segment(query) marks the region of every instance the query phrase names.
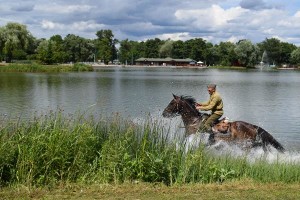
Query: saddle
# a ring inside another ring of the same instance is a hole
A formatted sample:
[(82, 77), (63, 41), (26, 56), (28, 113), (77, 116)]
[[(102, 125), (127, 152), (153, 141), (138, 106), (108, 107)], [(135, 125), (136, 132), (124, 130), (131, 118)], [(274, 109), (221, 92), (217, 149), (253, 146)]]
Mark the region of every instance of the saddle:
[[(226, 117), (222, 119), (217, 121), (216, 124), (213, 125), (212, 130), (215, 135), (221, 137), (230, 137), (231, 135), (230, 129), (230, 125), (231, 125), (229, 121), (229, 118)], [(220, 127), (219, 129), (215, 129), (214, 127), (215, 125), (219, 125)], [(223, 124), (218, 124), (221, 123)]]

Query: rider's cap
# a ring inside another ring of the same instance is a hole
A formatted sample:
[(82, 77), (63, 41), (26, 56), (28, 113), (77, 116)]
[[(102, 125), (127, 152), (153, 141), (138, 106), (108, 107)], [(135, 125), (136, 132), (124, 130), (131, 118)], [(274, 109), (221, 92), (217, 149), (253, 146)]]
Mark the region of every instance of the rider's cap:
[(215, 89), (216, 88), (216, 84), (210, 84), (206, 87), (208, 88), (212, 88)]

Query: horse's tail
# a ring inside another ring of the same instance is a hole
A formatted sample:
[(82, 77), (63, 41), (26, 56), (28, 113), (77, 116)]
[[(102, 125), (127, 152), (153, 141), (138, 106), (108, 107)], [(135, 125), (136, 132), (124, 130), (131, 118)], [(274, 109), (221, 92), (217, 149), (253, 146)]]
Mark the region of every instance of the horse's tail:
[(269, 133), (265, 130), (260, 127), (259, 126), (257, 132), (261, 139), (263, 144), (264, 150), (268, 144), (272, 145), (275, 148), (280, 152), (283, 153), (285, 152), (285, 148)]

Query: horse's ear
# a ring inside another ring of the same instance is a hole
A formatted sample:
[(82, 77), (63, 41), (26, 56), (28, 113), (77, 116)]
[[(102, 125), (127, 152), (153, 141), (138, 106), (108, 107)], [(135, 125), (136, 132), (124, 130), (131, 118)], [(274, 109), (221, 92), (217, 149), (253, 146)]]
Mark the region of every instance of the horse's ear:
[(180, 97), (172, 93), (172, 94), (174, 98), (174, 99), (178, 100)]

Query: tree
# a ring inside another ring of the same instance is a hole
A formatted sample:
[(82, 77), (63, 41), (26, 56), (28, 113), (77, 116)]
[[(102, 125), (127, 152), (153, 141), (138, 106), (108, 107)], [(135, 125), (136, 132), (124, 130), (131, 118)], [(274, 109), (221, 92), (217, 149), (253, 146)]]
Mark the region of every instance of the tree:
[(64, 39), (64, 43), (63, 41), (64, 47), (64, 52), (65, 50), (67, 56), (66, 61), (71, 62), (78, 62), (93, 61), (95, 51), (95, 42), (89, 39), (86, 39), (72, 34), (68, 34)]
[(53, 54), (52, 55), (52, 59), (51, 59), (53, 63), (62, 63), (66, 62), (67, 58), (66, 52), (64, 48), (64, 42), (61, 36), (59, 35), (55, 35), (50, 38), (50, 42), (52, 43), (52, 47), (51, 50)]
[(37, 59), (44, 64), (52, 64), (53, 62), (53, 58), (52, 43), (54, 43), (50, 40), (48, 40), (44, 39), (39, 45), (37, 48)]
[(219, 58), (218, 64), (225, 66), (232, 66), (235, 62), (237, 57), (234, 48), (235, 50), (236, 45), (231, 42), (220, 42), (220, 44), (216, 46), (218, 54), (218, 58)]
[(170, 57), (178, 59), (183, 59), (184, 57), (184, 42), (180, 40), (176, 41), (174, 41), (172, 45), (173, 46), (171, 54), (172, 56)]
[(262, 56), (262, 52), (266, 51), (268, 58), (270, 63), (277, 64), (279, 64), (281, 59), (281, 44), (280, 40), (279, 40), (275, 38), (270, 38), (272, 39), (266, 39), (260, 44), (261, 54)]
[(298, 48), (293, 44), (292, 44), (285, 42), (281, 42), (281, 54), (279, 62), (280, 64), (285, 63), (289, 63), (291, 58), (291, 53)]
[(6, 23), (8, 24), (4, 27), (0, 29), (0, 42), (1, 46), (0, 47), (0, 51), (3, 56), (7, 62), (11, 62), (12, 59), (26, 59), (27, 54), (30, 49), (30, 45), (35, 39), (28, 30), (26, 26), (18, 23)]
[(119, 55), (119, 61), (122, 63), (130, 63), (132, 66), (134, 63), (135, 59), (142, 57), (142, 51), (140, 51), (140, 46), (141, 46), (138, 42), (134, 41), (130, 41), (127, 39), (120, 42)]
[(172, 57), (173, 43), (175, 42), (169, 39), (165, 41), (164, 41), (162, 45), (161, 45), (159, 49), (159, 53), (160, 57), (164, 58), (165, 57)]
[(119, 41), (115, 39), (113, 34), (111, 30), (99, 30), (101, 31), (97, 31), (96, 36), (97, 34), (96, 46), (97, 44), (98, 55), (99, 59), (103, 60), (105, 64), (108, 64), (109, 61), (112, 61), (117, 58), (117, 50), (115, 46), (118, 42)]
[(145, 57), (150, 58), (158, 58), (160, 57), (159, 52), (159, 47), (162, 45), (162, 41), (160, 39), (156, 38), (155, 39), (151, 39), (147, 40), (146, 41), (144, 44), (145, 53)]
[(239, 41), (234, 49), (238, 59), (239, 63), (246, 67), (253, 67), (258, 63), (259, 57), (259, 49), (257, 45), (253, 45), (250, 40), (242, 40), (240, 41)]
[(293, 64), (300, 65), (300, 47), (296, 48), (296, 49), (292, 51), (290, 59), (290, 62)]
[(197, 61), (202, 60), (204, 60), (204, 57), (206, 49), (206, 41), (201, 38), (194, 38), (196, 39), (187, 40), (184, 44), (185, 49), (184, 52), (184, 58), (189, 58), (193, 59)]

